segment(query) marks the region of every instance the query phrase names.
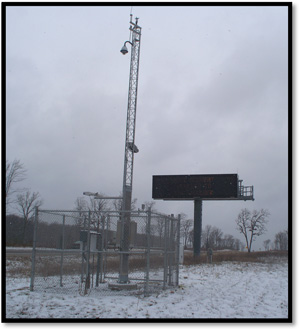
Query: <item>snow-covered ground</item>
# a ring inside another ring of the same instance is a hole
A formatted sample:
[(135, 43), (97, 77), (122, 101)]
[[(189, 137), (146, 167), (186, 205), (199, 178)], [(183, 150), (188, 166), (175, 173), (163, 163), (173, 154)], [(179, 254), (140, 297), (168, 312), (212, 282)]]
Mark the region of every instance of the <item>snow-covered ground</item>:
[(212, 318), (218, 319), (235, 318), (288, 318), (288, 265), (286, 260), (273, 263), (246, 263), (224, 262), (220, 264), (208, 264), (188, 266), (180, 266), (180, 286), (175, 288), (162, 291), (149, 297), (137, 296), (98, 296), (92, 295), (83, 297), (76, 294), (65, 295), (33, 291), (29, 292), (29, 279), (21, 278), (6, 278), (6, 318), (24, 318), (28, 319), (45, 318), (86, 318), (95, 319), (118, 318)]

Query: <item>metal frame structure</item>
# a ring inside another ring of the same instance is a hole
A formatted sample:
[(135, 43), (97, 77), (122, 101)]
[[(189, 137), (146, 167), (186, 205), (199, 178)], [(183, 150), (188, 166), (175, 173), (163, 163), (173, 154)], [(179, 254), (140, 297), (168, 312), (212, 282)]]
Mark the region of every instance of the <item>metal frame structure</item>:
[(129, 245), (130, 221), (131, 212), (132, 192), (133, 170), (134, 154), (139, 151), (135, 143), (136, 110), (137, 106), (138, 77), (139, 69), (140, 44), (141, 38), (141, 28), (138, 24), (138, 18), (133, 22), (131, 13), (130, 18), (130, 40), (126, 41), (120, 51), (123, 55), (127, 54), (128, 50), (126, 46), (128, 42), (131, 46), (131, 56), (129, 81), (128, 102), (127, 110), (126, 133), (125, 144), (124, 167), (123, 178), (122, 197), (103, 197), (97, 193), (89, 192), (85, 192), (82, 194), (89, 196), (94, 196), (95, 199), (122, 199), (121, 234), (121, 238), (120, 247), (122, 251), (120, 258), (120, 266), (119, 283), (128, 283)]
[(135, 145), (135, 132), (136, 118), (137, 98), (138, 84), (139, 62), (140, 52), (141, 32), (141, 28), (138, 24), (138, 17), (135, 23), (132, 22), (132, 16), (131, 14), (130, 24), (133, 26), (130, 26), (131, 36), (131, 41), (126, 41), (123, 45), (126, 46), (126, 43), (130, 43), (132, 47), (131, 48), (131, 56), (130, 71), (129, 84), (128, 99), (127, 116), (126, 131), (125, 150), (124, 165), (123, 188), (123, 194), (125, 189), (127, 190), (132, 189), (133, 171), (133, 167), (134, 153), (138, 153), (138, 149)]
[(131, 53), (130, 72), (129, 83), (128, 100), (127, 115), (126, 132), (125, 147), (124, 166), (122, 196), (123, 196), (122, 209), (122, 233), (121, 250), (126, 253), (121, 255), (120, 268), (120, 274), (119, 283), (128, 283), (128, 270), (129, 254), (125, 252), (129, 250), (130, 212), (131, 211), (132, 191), (133, 171), (134, 153), (138, 153), (138, 149), (135, 144), (135, 136), (136, 116), (137, 100), (138, 82), (139, 64), (141, 33), (141, 28), (138, 24), (138, 17), (134, 23), (132, 20), (132, 15), (130, 15), (130, 30), (131, 40), (125, 42), (120, 52), (125, 55), (128, 51), (126, 47), (126, 43), (131, 44)]
[(254, 201), (254, 189), (253, 185), (251, 186), (246, 186), (242, 185), (243, 180), (239, 180), (238, 183), (238, 199), (246, 201), (246, 200), (250, 200)]
[[(101, 219), (95, 211), (57, 210), (45, 210), (36, 208), (34, 223), (34, 237), (33, 241), (30, 291), (41, 288), (51, 292), (72, 293), (78, 291), (81, 296), (93, 292), (101, 294), (112, 294), (115, 290), (124, 291), (131, 290), (132, 295), (142, 293), (146, 296), (158, 290), (173, 286), (178, 286), (179, 282), (180, 216), (176, 217), (152, 212), (150, 208), (146, 210), (131, 211), (131, 223), (136, 222), (136, 231), (131, 231), (130, 242), (130, 249), (126, 252), (130, 256), (129, 277), (128, 284), (120, 283), (119, 279), (118, 263), (124, 253), (119, 244), (119, 224), (122, 214), (117, 211), (101, 211)], [(80, 244), (79, 249), (73, 246)], [(93, 220), (98, 217), (97, 223)]]

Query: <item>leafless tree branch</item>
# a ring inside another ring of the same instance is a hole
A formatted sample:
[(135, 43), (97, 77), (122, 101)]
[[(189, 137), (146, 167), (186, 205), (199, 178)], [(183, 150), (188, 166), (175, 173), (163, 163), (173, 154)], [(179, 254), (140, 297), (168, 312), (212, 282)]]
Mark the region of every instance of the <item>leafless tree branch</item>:
[(237, 226), (237, 230), (244, 235), (246, 241), (246, 245), (249, 253), (251, 250), (252, 244), (256, 236), (259, 236), (266, 232), (266, 225), (268, 221), (267, 218), (270, 214), (268, 210), (262, 209), (259, 211), (253, 210), (252, 214), (247, 208), (241, 210), (236, 221)]
[(27, 171), (24, 167), (20, 160), (15, 159), (11, 164), (7, 159), (6, 162), (6, 181), (5, 190), (6, 206), (11, 203), (12, 203), (11, 196), (19, 190), (13, 188), (15, 183), (23, 181), (26, 177), (26, 173)]

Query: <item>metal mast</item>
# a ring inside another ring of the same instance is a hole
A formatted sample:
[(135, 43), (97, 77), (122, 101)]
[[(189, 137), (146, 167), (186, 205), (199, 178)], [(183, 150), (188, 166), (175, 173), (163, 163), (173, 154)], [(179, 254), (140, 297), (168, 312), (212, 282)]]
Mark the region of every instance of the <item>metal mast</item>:
[(133, 170), (133, 166), (134, 154), (138, 152), (138, 150), (134, 143), (135, 141), (136, 110), (137, 104), (138, 77), (139, 65), (140, 46), (141, 32), (141, 27), (137, 25), (138, 21), (137, 17), (135, 23), (132, 22), (132, 16), (131, 14), (130, 24), (133, 26), (130, 26), (131, 36), (131, 41), (126, 41), (123, 46), (122, 50), (126, 47), (126, 43), (130, 43), (132, 47), (131, 52), (130, 76), (129, 79), (128, 105), (127, 110), (126, 138), (125, 145), (124, 169), (123, 184), (123, 197), (124, 199), (125, 192), (129, 190), (132, 191)]
[(138, 83), (139, 61), (141, 34), (141, 28), (138, 24), (138, 17), (134, 23), (130, 14), (130, 19), (130, 40), (125, 42), (120, 52), (125, 55), (128, 51), (126, 45), (128, 42), (131, 46), (131, 58), (129, 84), (128, 100), (127, 115), (126, 132), (125, 149), (124, 164), (123, 185), (123, 190), (122, 215), (121, 222), (122, 220), (121, 245), (121, 258), (119, 282), (124, 283), (128, 283), (128, 262), (129, 254), (125, 253), (129, 250), (130, 217), (132, 194), (133, 168), (134, 154), (138, 152), (138, 149), (135, 144), (135, 133), (136, 117), (137, 99)]

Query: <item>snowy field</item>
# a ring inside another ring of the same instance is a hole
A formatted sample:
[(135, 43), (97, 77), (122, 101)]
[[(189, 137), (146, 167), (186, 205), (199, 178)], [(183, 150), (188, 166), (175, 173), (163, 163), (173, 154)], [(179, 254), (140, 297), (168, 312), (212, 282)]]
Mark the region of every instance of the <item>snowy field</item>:
[(18, 319), (35, 319), (39, 318), (68, 319), (153, 319), (157, 318), (164, 319), (176, 318), (185, 319), (239, 319), (248, 318), (255, 319), (260, 318), (265, 319), (288, 318), (288, 261), (279, 259), (274, 262), (259, 263), (225, 262), (217, 264), (209, 264), (186, 266), (180, 266), (180, 286), (175, 288), (162, 291), (149, 297), (137, 296), (99, 296), (60, 295), (49, 293), (29, 291), (29, 279), (21, 278), (6, 278), (6, 317)]

